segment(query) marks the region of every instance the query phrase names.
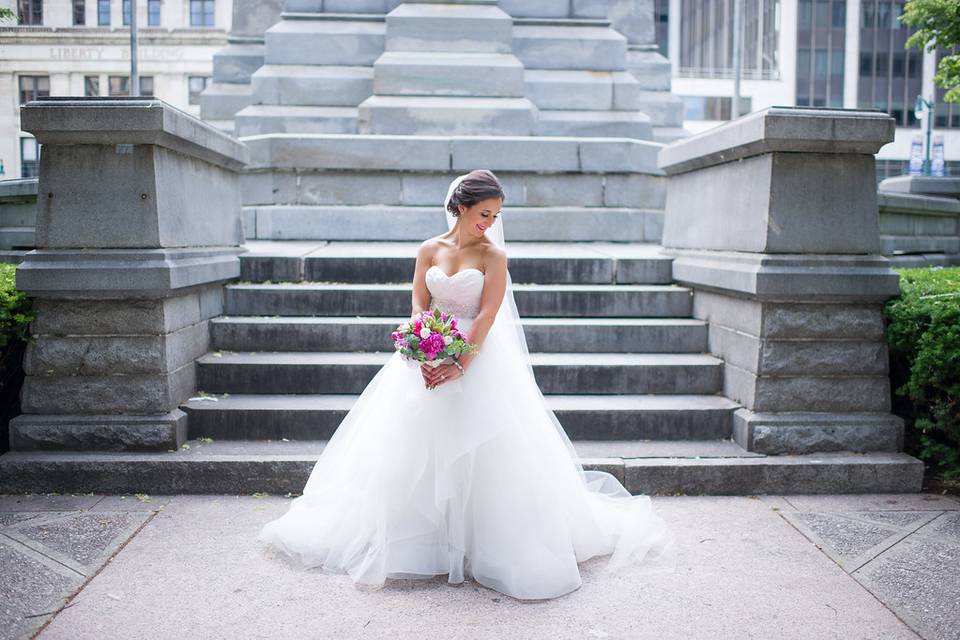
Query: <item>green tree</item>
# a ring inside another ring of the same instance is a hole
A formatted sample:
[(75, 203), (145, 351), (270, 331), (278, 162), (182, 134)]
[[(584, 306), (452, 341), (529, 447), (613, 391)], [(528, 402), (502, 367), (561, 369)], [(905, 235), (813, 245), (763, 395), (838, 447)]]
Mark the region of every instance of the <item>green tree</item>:
[(16, 14), (10, 9), (0, 7), (0, 20), (8, 19), (12, 19), (16, 18)]
[[(926, 48), (927, 52), (937, 49), (949, 49), (960, 44), (960, 0), (909, 0), (900, 19), (905, 24), (917, 29), (906, 42), (907, 47)], [(960, 55), (955, 54), (942, 56), (933, 80), (938, 86), (947, 90), (944, 99), (948, 102), (960, 102)]]

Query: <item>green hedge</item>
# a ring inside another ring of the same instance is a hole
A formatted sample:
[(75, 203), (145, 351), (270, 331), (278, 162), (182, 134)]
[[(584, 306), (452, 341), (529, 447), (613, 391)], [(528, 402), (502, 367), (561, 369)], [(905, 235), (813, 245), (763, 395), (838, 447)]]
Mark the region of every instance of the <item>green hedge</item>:
[(6, 348), (12, 341), (29, 342), (29, 324), (35, 317), (30, 299), (15, 287), (15, 273), (17, 264), (0, 263), (0, 348)]
[(897, 269), (900, 275), (900, 295), (886, 302), (884, 313), (888, 321), (887, 340), (889, 345), (894, 412), (906, 420), (905, 450), (929, 463), (935, 473), (950, 481), (960, 479), (960, 267)]

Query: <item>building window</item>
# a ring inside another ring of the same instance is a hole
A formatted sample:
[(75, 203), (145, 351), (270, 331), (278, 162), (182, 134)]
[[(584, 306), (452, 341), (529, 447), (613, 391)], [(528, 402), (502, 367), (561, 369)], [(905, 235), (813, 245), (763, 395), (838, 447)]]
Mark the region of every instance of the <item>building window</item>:
[[(109, 96), (129, 96), (129, 76), (109, 76), (108, 80), (109, 90)], [(151, 97), (154, 95), (154, 84), (152, 76), (140, 76), (139, 80), (140, 96)]]
[[(679, 75), (689, 77), (718, 78), (730, 78), (734, 76), (733, 61), (733, 2), (705, 2), (701, 0), (681, 0)], [(743, 0), (743, 16), (742, 77), (749, 79), (776, 79), (779, 75), (778, 50), (779, 28), (779, 0)]]
[(122, 22), (123, 26), (129, 26), (130, 22), (131, 0), (123, 0), (122, 5)]
[(99, 76), (94, 75), (92, 76), (84, 76), (84, 96), (91, 97), (97, 97), (100, 95), (99, 80)]
[(110, 0), (98, 0), (97, 8), (98, 14), (98, 26), (109, 26), (111, 21), (110, 14)]
[(43, 4), (42, 0), (18, 0), (18, 22), (22, 25), (43, 25)]
[(190, 0), (190, 25), (196, 27), (210, 27), (214, 26), (214, 0)]
[(21, 168), (21, 177), (26, 178), (37, 177), (39, 174), (39, 148), (35, 138), (31, 137), (21, 137), (20, 142)]
[(655, 35), (660, 54), (668, 59), (669, 55), (669, 0), (655, 0), (654, 7)]
[(798, 5), (796, 104), (800, 106), (820, 106), (843, 107), (844, 66), (844, 51), (846, 16), (846, 0), (799, 0)]
[(73, 26), (82, 26), (86, 24), (85, 6), (85, 0), (73, 0), (72, 4), (73, 22)]
[[(718, 121), (731, 119), (732, 96), (682, 96), (685, 110), (684, 120), (695, 120)], [(752, 102), (751, 97), (740, 97), (740, 114), (751, 112)]]
[(188, 76), (189, 98), (189, 104), (195, 105), (200, 103), (200, 95), (207, 86), (210, 79), (208, 76)]
[(32, 100), (50, 95), (50, 85), (48, 76), (19, 76), (19, 92), (20, 106)]
[(918, 49), (904, 49), (905, 41), (913, 31), (899, 21), (906, 0), (862, 0), (860, 19), (860, 46), (859, 57), (860, 73), (858, 81), (858, 106), (864, 108), (875, 108), (888, 112), (897, 122), (897, 126), (914, 126), (917, 121), (914, 111), (915, 100), (922, 90), (922, 51)]
[(147, 0), (148, 20), (148, 26), (155, 27), (161, 24), (160, 15), (161, 4), (160, 0)]

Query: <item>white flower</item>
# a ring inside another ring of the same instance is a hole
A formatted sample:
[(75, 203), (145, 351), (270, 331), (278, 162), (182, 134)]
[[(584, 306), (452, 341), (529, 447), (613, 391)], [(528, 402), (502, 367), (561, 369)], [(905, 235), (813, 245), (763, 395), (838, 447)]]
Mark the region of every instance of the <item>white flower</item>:
[(426, 327), (422, 327), (419, 333), (421, 339), (426, 339), (431, 333), (430, 329)]
[(444, 344), (448, 346), (453, 343), (453, 337), (451, 336), (444, 336)]

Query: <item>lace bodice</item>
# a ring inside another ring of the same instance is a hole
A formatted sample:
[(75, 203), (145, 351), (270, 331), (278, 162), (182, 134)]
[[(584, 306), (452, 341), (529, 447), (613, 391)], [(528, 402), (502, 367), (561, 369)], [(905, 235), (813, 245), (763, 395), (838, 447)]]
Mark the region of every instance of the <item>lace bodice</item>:
[(477, 269), (471, 268), (465, 269), (449, 276), (438, 266), (434, 265), (427, 270), (425, 277), (426, 285), (431, 294), (431, 309), (438, 308), (442, 311), (452, 314), (463, 319), (473, 319), (479, 311), (481, 297), (484, 281), (484, 274)]

